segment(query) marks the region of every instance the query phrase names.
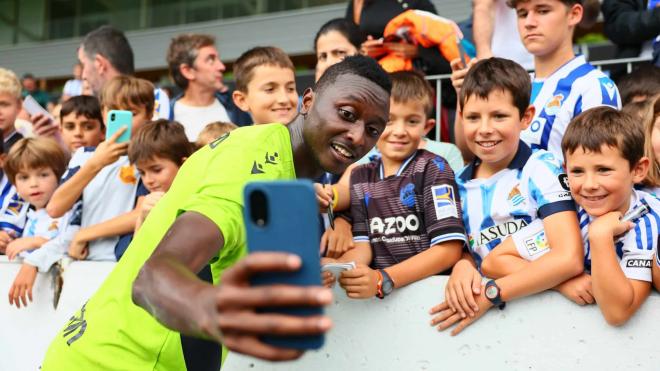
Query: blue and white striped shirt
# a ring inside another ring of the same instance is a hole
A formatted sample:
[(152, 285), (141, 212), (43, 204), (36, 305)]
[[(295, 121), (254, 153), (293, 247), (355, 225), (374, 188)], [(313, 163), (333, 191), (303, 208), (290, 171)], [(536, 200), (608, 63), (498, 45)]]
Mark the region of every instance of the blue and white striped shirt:
[(578, 115), (587, 109), (599, 106), (611, 106), (619, 109), (621, 105), (618, 89), (613, 81), (602, 72), (586, 62), (584, 56), (577, 56), (545, 79), (533, 78), (532, 87), (531, 103), (535, 108), (535, 115), (529, 127), (521, 133), (521, 139), (534, 149), (544, 149), (550, 151), (560, 158), (564, 158), (561, 149), (561, 140), (572, 118)]

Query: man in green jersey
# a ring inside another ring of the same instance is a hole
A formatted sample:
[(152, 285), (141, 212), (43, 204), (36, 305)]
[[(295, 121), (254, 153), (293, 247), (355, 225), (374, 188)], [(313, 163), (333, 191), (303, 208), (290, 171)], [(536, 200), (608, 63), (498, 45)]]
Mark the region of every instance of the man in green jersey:
[(364, 156), (375, 144), (388, 119), (390, 82), (385, 72), (371, 58), (356, 56), (330, 67), (314, 88), (304, 92), (300, 114), (287, 126), (276, 124), (255, 126), (238, 129), (218, 139), (196, 153), (185, 162), (171, 188), (151, 212), (121, 260), (97, 292), (73, 317), (52, 343), (43, 362), (43, 370), (219, 370), (221, 360), (220, 342), (231, 350), (270, 360), (285, 360), (300, 357), (301, 351), (273, 347), (260, 341), (258, 336), (266, 334), (318, 334), (328, 330), (332, 324), (326, 316), (300, 317), (255, 312), (258, 307), (288, 305), (325, 305), (331, 302), (331, 293), (320, 287), (305, 288), (288, 286), (249, 287), (250, 274), (267, 271), (291, 271), (301, 267), (298, 257), (280, 253), (254, 253), (236, 263), (245, 252), (245, 234), (242, 218), (242, 189), (248, 181), (301, 178), (318, 178), (323, 172), (342, 173), (348, 165)]

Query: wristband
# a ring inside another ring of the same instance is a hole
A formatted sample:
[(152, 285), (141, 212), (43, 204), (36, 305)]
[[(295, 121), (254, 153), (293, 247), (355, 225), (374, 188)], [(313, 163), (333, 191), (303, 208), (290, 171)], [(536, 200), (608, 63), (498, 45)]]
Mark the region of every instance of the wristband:
[(339, 198), (338, 196), (338, 192), (335, 186), (331, 186), (331, 187), (333, 194), (332, 206), (333, 210), (337, 208)]
[(376, 270), (376, 271), (378, 275), (377, 287), (377, 291), (376, 296), (381, 299), (384, 298), (383, 292), (382, 291), (383, 277), (381, 272), (379, 271), (381, 270)]

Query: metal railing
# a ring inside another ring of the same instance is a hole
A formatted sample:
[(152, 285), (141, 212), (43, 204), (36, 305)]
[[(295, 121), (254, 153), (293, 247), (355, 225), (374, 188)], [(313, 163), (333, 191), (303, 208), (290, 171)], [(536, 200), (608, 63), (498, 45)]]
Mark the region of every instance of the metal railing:
[[(435, 118), (436, 122), (435, 131), (435, 136), (436, 140), (439, 140), (441, 127), (441, 106), (442, 100), (441, 91), (443, 80), (450, 80), (451, 74), (443, 74), (441, 75), (431, 75), (426, 77), (431, 83), (435, 82), (436, 98), (436, 113)], [(651, 58), (623, 58), (621, 59), (613, 59), (607, 60), (589, 61), (589, 63), (601, 70), (605, 66), (621, 65), (625, 64), (627, 73), (631, 73), (634, 64), (639, 63), (650, 62)]]

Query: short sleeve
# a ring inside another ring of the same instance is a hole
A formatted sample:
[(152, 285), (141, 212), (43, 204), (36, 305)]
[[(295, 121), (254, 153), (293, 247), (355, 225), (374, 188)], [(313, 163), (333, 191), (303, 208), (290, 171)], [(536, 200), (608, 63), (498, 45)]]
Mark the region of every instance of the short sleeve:
[(624, 244), (617, 246), (617, 250), (621, 252), (621, 256), (620, 265), (622, 270), (627, 278), (650, 282), (652, 281), (652, 272), (653, 256), (656, 252), (658, 248), (658, 239), (660, 227), (660, 216), (657, 212), (657, 203), (652, 200), (651, 205), (647, 204), (650, 209), (648, 213), (635, 221), (635, 225), (631, 230), (627, 232), (623, 239), (616, 244)]
[(178, 215), (184, 212), (196, 212), (203, 215), (212, 221), (218, 227), (222, 234), (224, 242), (223, 248), (219, 252), (219, 257), (239, 257), (243, 252), (245, 237), (245, 232), (243, 223), (242, 206), (232, 201), (203, 193), (199, 193), (191, 196), (179, 209)]
[(462, 213), (460, 200), (454, 174), (449, 165), (442, 157), (436, 156), (426, 164), (422, 185), (425, 227), (430, 241), (430, 247), (448, 241), (454, 240), (467, 241), (464, 226), (462, 219)]
[(591, 108), (602, 106), (609, 106), (618, 109), (622, 108), (618, 89), (614, 82), (609, 77), (604, 76), (587, 81), (589, 82), (584, 85), (584, 90), (576, 102), (573, 117)]
[(538, 211), (538, 215), (542, 219), (553, 214), (564, 211), (575, 211), (575, 205), (570, 193), (567, 176), (563, 169), (562, 163), (551, 152), (543, 151), (535, 153), (526, 166), (530, 169), (528, 184), (528, 189), (531, 198), (535, 201)]

